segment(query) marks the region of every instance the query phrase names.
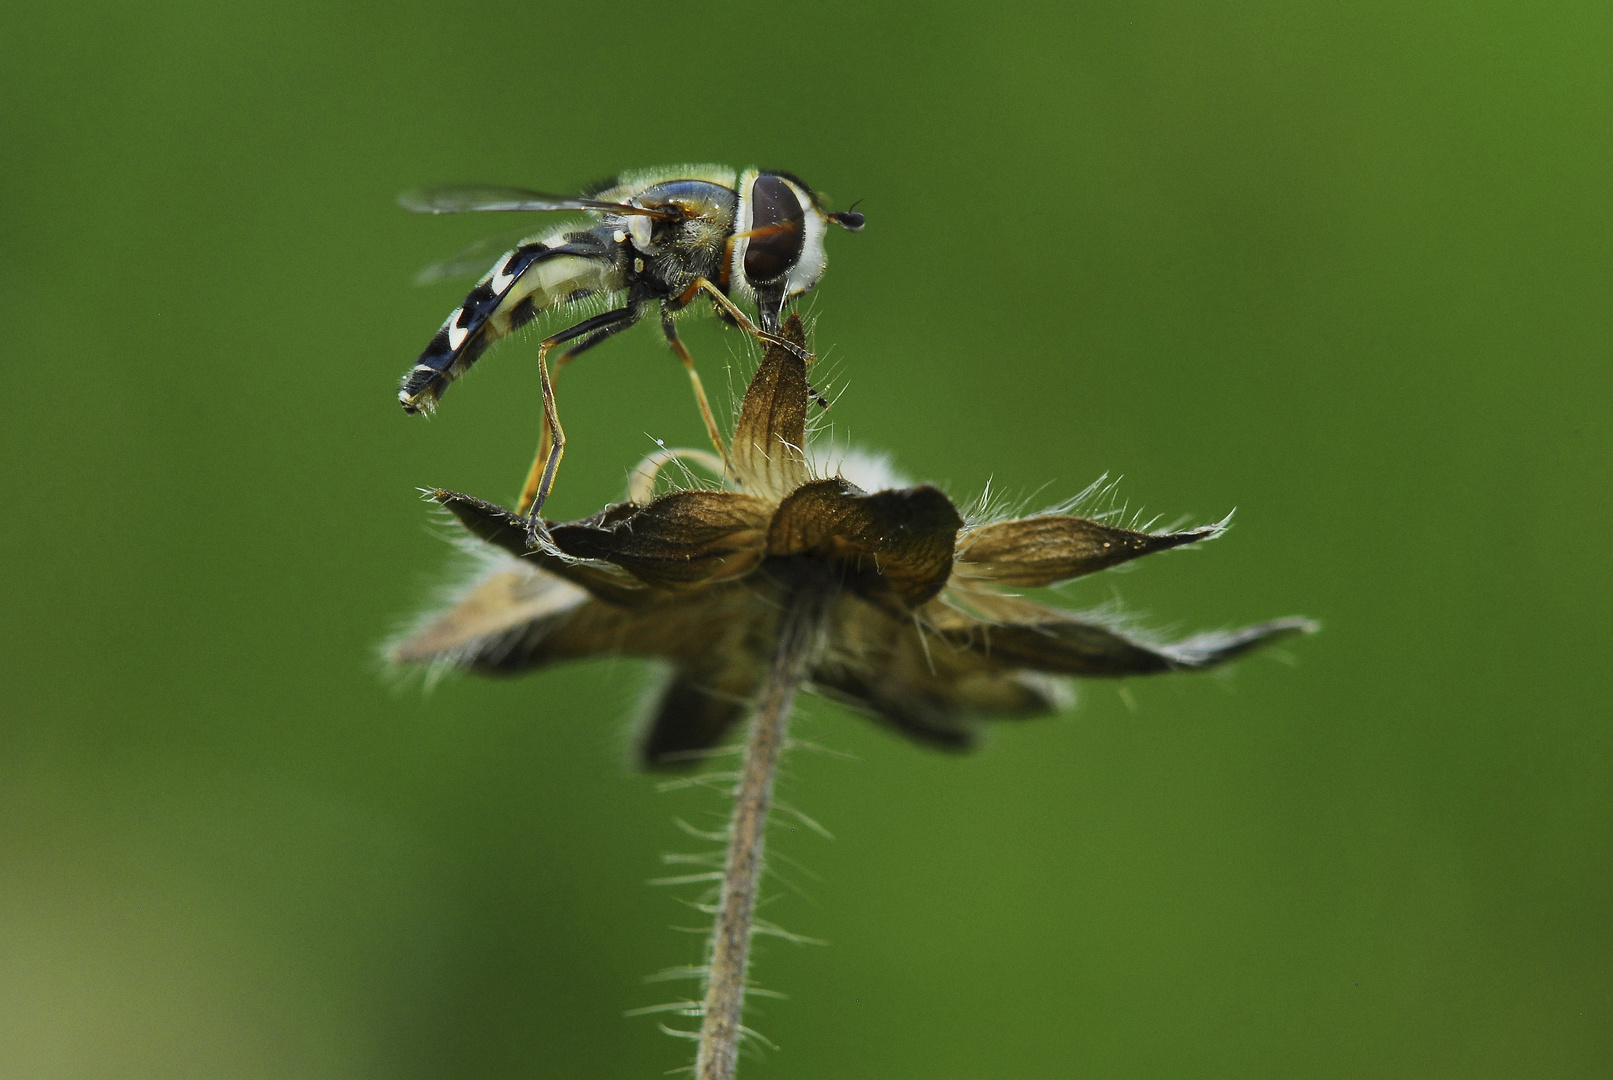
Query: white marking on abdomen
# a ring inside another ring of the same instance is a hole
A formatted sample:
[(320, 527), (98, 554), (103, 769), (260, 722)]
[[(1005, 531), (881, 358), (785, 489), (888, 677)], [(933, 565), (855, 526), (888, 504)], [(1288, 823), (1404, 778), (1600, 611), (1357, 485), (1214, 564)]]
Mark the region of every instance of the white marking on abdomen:
[(501, 295), (514, 279), (513, 275), (504, 272), (517, 253), (513, 251), (506, 254), (496, 266), (491, 279), (490, 286), (495, 295)]

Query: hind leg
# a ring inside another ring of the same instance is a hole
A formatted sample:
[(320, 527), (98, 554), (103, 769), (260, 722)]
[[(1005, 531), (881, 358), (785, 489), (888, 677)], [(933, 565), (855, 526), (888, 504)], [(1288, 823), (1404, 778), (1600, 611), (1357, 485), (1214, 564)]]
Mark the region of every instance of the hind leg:
[(640, 316), (638, 308), (630, 307), (610, 311), (587, 320), (544, 340), (540, 345), (539, 360), (543, 412), (542, 427), (538, 450), (524, 484), (516, 512), (529, 517), (529, 532), (536, 538), (541, 532), (540, 511), (552, 489), (565, 446), (565, 435), (559, 421), (547, 354), (552, 347), (582, 338), (579, 343), (556, 358), (555, 373), (576, 357), (636, 322)]

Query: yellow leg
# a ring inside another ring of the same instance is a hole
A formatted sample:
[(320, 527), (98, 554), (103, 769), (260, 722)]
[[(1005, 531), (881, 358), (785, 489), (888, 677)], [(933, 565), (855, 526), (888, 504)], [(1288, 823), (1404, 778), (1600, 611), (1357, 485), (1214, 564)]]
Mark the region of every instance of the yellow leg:
[(687, 304), (701, 291), (707, 292), (717, 306), (728, 313), (743, 330), (762, 342), (777, 345), (809, 365), (815, 358), (812, 353), (776, 335), (763, 330), (756, 326), (741, 309), (726, 296), (716, 284), (704, 277), (700, 277), (673, 302), (677, 308)]
[(731, 463), (728, 451), (691, 355), (678, 336), (670, 312), (662, 311), (662, 329), (669, 343), (686, 369), (689, 376), (696, 401), (710, 439), (721, 458), (728, 474), (732, 475)]
[(518, 513), (530, 518), (530, 531), (535, 539), (541, 530), (538, 516), (553, 487), (565, 446), (564, 432), (559, 422), (552, 379), (546, 358), (550, 349), (569, 340), (577, 343), (557, 358), (553, 377), (557, 378), (561, 369), (577, 356), (638, 321), (637, 308), (624, 308), (603, 313), (546, 339), (540, 344), (539, 361), (543, 409), (539, 447), (524, 484), (518, 504)]
[[(565, 435), (558, 418), (553, 385), (546, 356), (552, 343), (546, 341), (540, 346), (539, 359), (543, 414), (543, 421), (538, 450), (526, 479), (517, 508), (518, 513), (536, 520), (544, 503), (552, 491), (556, 474), (565, 448)], [(574, 356), (568, 351), (557, 360), (555, 374)]]

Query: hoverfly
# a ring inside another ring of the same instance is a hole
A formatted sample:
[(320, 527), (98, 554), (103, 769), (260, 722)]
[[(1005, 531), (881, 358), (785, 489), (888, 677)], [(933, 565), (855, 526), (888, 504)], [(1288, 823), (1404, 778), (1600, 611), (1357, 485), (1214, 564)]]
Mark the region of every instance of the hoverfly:
[[(598, 219), (586, 227), (561, 227), (526, 239), (499, 258), (444, 323), (403, 381), (398, 395), (406, 413), (430, 412), (451, 382), (472, 365), (488, 347), (546, 311), (605, 301), (607, 309), (543, 339), (538, 350), (544, 422), (538, 450), (518, 504), (535, 536), (541, 531), (539, 511), (552, 489), (566, 441), (556, 411), (548, 354), (552, 348), (570, 344), (554, 361), (555, 376), (570, 361), (658, 309), (662, 331), (690, 377), (696, 400), (712, 441), (726, 462), (728, 456), (691, 356), (677, 334), (674, 319), (704, 293), (721, 318), (759, 339), (801, 351), (776, 335), (785, 305), (814, 288), (825, 269), (824, 237), (831, 222), (853, 233), (863, 228), (865, 218), (853, 210), (830, 213), (806, 184), (789, 173), (708, 166), (632, 174), (595, 186), (580, 197), (555, 196), (517, 188), (473, 186), (435, 188), (403, 194), (399, 203), (411, 212), (436, 214), (478, 211), (582, 211)], [(735, 298), (755, 302), (756, 323), (737, 306)]]

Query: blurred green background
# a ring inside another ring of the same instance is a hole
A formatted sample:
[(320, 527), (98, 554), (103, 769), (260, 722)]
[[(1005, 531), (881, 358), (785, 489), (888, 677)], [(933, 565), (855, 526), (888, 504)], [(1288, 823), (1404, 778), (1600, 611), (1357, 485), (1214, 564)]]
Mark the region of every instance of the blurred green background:
[[(478, 179), (565, 191), (622, 168), (704, 160), (785, 167), (868, 215), (866, 233), (830, 236), (830, 272), (809, 306), (838, 388), (834, 430), (967, 498), (986, 485), (1055, 502), (1109, 472), (1133, 507), (1206, 522), (1238, 508), (1226, 539), (1068, 590), (1071, 605), (1110, 601), (1186, 630), (1306, 613), (1326, 632), (1219, 676), (1091, 685), (1070, 717), (998, 729), (975, 757), (938, 757), (813, 702), (799, 732), (854, 758), (796, 755), (784, 793), (838, 836), (780, 833), (777, 849), (804, 865), (765, 914), (828, 948), (762, 942), (756, 979), (791, 996), (750, 1016), (781, 1049), (742, 1072), (775, 1077), (1584, 1077), (1613, 1075), (1613, 820), (1607, 560), (1613, 263), (1613, 18), (1605, 4), (1145, 3), (1022, 6), (15, 4), (0, 14), (0, 306), (7, 333), (0, 720), (0, 1077), (651, 1077), (686, 1063), (690, 1048), (621, 1013), (676, 995), (642, 976), (699, 957), (698, 917), (647, 881), (716, 799), (657, 791), (624, 763), (643, 672), (627, 662), (589, 664), (508, 683), (452, 680), (426, 695), (383, 678), (374, 649), (453, 570), (416, 485), (511, 497), (536, 439), (531, 342), (491, 353), (430, 423), (400, 413), (394, 386), (467, 284), (412, 287), (414, 270), (513, 220), (410, 218), (392, 196), (415, 184)], [(568, 371), (563, 408), (572, 445), (552, 510), (579, 515), (614, 497), (653, 437), (701, 445), (682, 372), (646, 325)], [(738, 339), (707, 319), (688, 331), (710, 386), (740, 385), (748, 358)]]

